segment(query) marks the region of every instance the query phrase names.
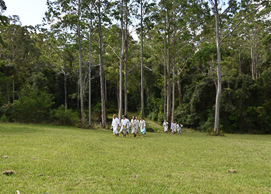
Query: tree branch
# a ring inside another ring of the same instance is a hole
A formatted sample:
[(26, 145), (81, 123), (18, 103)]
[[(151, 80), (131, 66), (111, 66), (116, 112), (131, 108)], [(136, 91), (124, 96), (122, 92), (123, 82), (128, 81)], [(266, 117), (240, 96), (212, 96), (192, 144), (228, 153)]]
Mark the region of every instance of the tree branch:
[(108, 44), (104, 44), (104, 45), (108, 45), (114, 53), (118, 58), (120, 61), (120, 58), (116, 53), (114, 49)]
[(232, 31), (231, 31), (223, 37), (221, 41), (219, 43), (220, 45), (222, 41), (235, 31), (240, 24), (249, 16), (253, 14), (255, 12), (259, 10), (260, 6), (259, 7), (247, 15), (234, 27)]
[[(152, 69), (146, 66), (143, 67), (150, 71), (154, 72)], [(157, 73), (161, 76), (165, 76), (163, 75), (159, 73)]]

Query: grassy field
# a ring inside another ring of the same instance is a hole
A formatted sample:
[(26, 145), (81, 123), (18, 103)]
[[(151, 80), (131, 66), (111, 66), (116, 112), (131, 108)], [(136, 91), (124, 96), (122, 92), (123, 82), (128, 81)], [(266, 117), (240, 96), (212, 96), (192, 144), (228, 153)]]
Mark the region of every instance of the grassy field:
[[(0, 124), (0, 171), (12, 170), (18, 173), (10, 176), (0, 174), (0, 192), (5, 194), (14, 193), (18, 190), (21, 194), (38, 193), (158, 193), (271, 193), (271, 135), (234, 135), (228, 134), (224, 137), (216, 137), (197, 132), (187, 131), (180, 135), (157, 133), (148, 133), (146, 137), (133, 138), (131, 134), (128, 138), (114, 137), (110, 130), (92, 130), (44, 125)], [(237, 173), (227, 173), (230, 168), (235, 169)]]

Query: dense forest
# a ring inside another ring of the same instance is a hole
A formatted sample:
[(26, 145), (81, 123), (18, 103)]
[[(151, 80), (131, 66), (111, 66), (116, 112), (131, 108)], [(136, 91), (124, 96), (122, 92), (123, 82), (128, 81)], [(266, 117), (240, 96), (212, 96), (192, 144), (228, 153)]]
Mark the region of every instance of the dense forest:
[(271, 133), (271, 27), (270, 0), (244, 0), (240, 1), (228, 0), (165, 0), (155, 1), (139, 0), (135, 1), (125, 0), (116, 1), (98, 0), (47, 0), (48, 9), (41, 24), (34, 26), (22, 26), (18, 15), (5, 16), (6, 5), (4, 1), (0, 0), (0, 115), (1, 121), (8, 122), (37, 123), (54, 123), (62, 125), (71, 125), (81, 123), (82, 126), (89, 126), (98, 121), (105, 128), (108, 114), (127, 114), (133, 112), (159, 122), (164, 120), (181, 122), (185, 126), (196, 130), (235, 133)]

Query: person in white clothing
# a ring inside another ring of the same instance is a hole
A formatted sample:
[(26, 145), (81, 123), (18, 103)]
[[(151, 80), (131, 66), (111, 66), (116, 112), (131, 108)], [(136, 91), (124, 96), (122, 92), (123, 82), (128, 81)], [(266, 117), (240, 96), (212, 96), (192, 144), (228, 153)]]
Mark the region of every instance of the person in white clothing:
[(123, 120), (124, 115), (123, 115), (121, 120), (120, 121), (119, 125), (120, 129), (119, 133), (122, 133), (123, 128), (122, 125), (123, 121), (124, 123), (124, 118)]
[(131, 120), (131, 126), (132, 132), (135, 138), (138, 132), (138, 127), (139, 123), (138, 122), (140, 121), (138, 121), (136, 116), (136, 119), (134, 115)]
[(177, 129), (178, 133), (182, 134), (180, 133), (182, 133), (181, 128), (184, 126), (182, 124), (178, 123), (177, 125)]
[(135, 125), (135, 129), (134, 130), (136, 131), (134, 131), (136, 135), (135, 134), (135, 138), (138, 133), (139, 126), (140, 122), (138, 119), (138, 117), (135, 117), (135, 122), (134, 120)]
[(146, 137), (146, 124), (142, 117), (140, 117), (140, 120), (139, 125), (141, 132), (142, 137), (143, 135), (144, 133)]
[(168, 122), (165, 120), (163, 123), (164, 132), (167, 134), (168, 132)]
[(126, 123), (127, 129), (127, 136), (128, 136), (130, 131), (129, 128), (130, 126), (130, 122), (126, 115), (125, 116)]
[(173, 121), (171, 125), (171, 129), (173, 134), (176, 135), (176, 132), (177, 126), (174, 120)]
[(120, 124), (121, 125), (120, 128), (121, 126), (120, 133), (122, 133), (123, 137), (126, 137), (127, 131), (127, 121), (124, 115), (123, 116), (123, 117)]
[(119, 120), (116, 116), (116, 114), (113, 115), (112, 123), (113, 133), (115, 136), (119, 136), (118, 128), (119, 124)]

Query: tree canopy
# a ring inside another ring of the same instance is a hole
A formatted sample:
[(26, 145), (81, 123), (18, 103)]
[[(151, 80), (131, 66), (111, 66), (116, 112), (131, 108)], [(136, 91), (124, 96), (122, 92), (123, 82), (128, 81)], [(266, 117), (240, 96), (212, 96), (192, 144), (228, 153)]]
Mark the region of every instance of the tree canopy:
[(34, 26), (21, 26), (19, 16), (5, 16), (4, 12), (7, 8), (4, 1), (0, 0), (0, 117), (5, 117), (11, 122), (32, 122), (36, 123), (49, 122), (64, 124), (78, 124), (80, 117), (82, 125), (92, 125), (91, 121), (101, 123), (105, 128), (108, 114), (127, 114), (132, 112), (160, 122), (164, 120), (180, 122), (186, 127), (202, 131), (211, 131), (215, 128), (229, 133), (271, 133), (271, 46), (270, 1), (226, 1), (210, 0), (142, 1), (75, 0), (71, 1), (61, 0), (47, 0), (47, 10), (42, 24)]

